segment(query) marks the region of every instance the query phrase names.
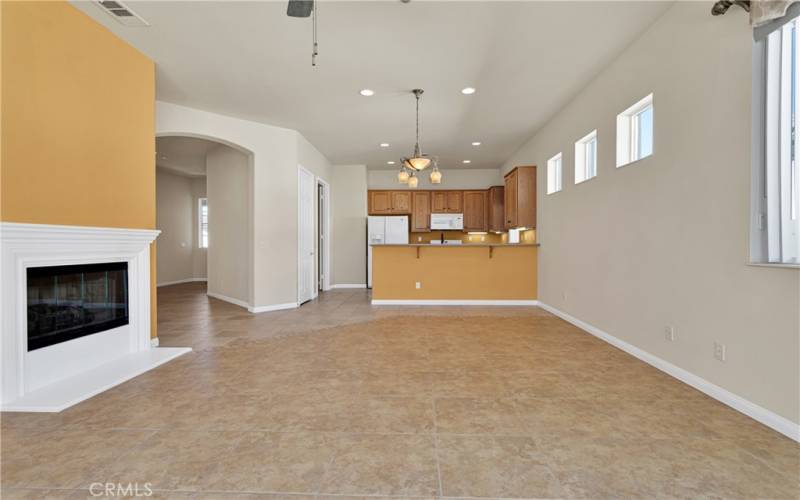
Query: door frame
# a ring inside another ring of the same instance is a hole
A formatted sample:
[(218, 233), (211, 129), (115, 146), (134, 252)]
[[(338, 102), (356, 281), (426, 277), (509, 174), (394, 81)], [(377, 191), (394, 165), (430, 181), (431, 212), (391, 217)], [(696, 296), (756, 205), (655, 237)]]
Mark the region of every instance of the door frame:
[[(302, 271), (302, 261), (304, 257), (301, 253), (302, 247), (303, 230), (302, 215), (302, 206), (303, 200), (301, 194), (301, 174), (307, 175), (313, 180), (313, 200), (315, 200), (311, 209), (313, 215), (311, 227), (312, 233), (312, 243), (316, 238), (315, 221), (317, 215), (313, 213), (316, 207), (316, 176), (310, 171), (298, 163), (297, 178), (297, 229), (297, 285), (296, 296), (298, 307), (304, 303), (300, 295), (301, 291), (301, 284), (303, 280)], [(316, 297), (316, 289), (317, 278), (312, 270), (316, 268), (315, 263), (312, 268), (310, 288), (311, 292), (310, 300)], [(312, 263), (316, 260), (316, 251), (313, 256)], [(311, 248), (316, 249), (316, 243), (314, 243)]]
[[(322, 254), (322, 269), (316, 273), (318, 278), (320, 271), (323, 277), (321, 285), (322, 291), (329, 291), (331, 288), (330, 282), (331, 242), (331, 188), (329, 183), (320, 177), (315, 177), (317, 188), (322, 187), (323, 191), (323, 220), (317, 220), (318, 236), (321, 236), (323, 243)], [(315, 296), (320, 287), (318, 282), (315, 291)], [(319, 215), (319, 206), (315, 214)], [(317, 238), (317, 243), (319, 242), (319, 238)]]

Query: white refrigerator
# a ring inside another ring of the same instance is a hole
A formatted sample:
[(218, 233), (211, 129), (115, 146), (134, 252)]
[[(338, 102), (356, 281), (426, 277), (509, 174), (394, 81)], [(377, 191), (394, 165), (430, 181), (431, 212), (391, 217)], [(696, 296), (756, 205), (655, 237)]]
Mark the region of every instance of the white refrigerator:
[(409, 239), (409, 220), (408, 216), (369, 216), (367, 227), (367, 241), (368, 245), (367, 252), (368, 257), (367, 268), (367, 286), (372, 289), (372, 245), (385, 244), (408, 244)]

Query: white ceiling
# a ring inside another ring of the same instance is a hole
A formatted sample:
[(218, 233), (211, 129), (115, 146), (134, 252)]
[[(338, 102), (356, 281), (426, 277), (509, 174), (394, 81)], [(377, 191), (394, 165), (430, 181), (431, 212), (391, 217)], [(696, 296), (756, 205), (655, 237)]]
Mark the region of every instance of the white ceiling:
[[(157, 62), (157, 97), (161, 100), (298, 130), (335, 164), (365, 163), (371, 168), (390, 168), (385, 163), (411, 153), (414, 140), (414, 100), (409, 90), (418, 87), (425, 89), (422, 105), (422, 151), (439, 156), (441, 168), (466, 168), (462, 160), (471, 159), (470, 168), (497, 168), (607, 64), (668, 8), (671, 2), (644, 1), (606, 2), (438, 2), (414, 0), (409, 4), (391, 0), (372, 2), (322, 2), (319, 9), (319, 55), (316, 69), (310, 66), (311, 20), (286, 17), (285, 1), (239, 2), (185, 1), (127, 2), (151, 27), (123, 27), (91, 1), (74, 4)], [(473, 96), (463, 96), (459, 90), (469, 85), (478, 89)], [(372, 88), (376, 95), (368, 98), (358, 95), (361, 88)], [(390, 148), (379, 148), (381, 142), (391, 143)], [(482, 146), (472, 147), (471, 141), (482, 141)]]
[(223, 145), (212, 141), (197, 138), (185, 137), (156, 137), (156, 166), (188, 176), (206, 176), (206, 164), (205, 159), (208, 151)]

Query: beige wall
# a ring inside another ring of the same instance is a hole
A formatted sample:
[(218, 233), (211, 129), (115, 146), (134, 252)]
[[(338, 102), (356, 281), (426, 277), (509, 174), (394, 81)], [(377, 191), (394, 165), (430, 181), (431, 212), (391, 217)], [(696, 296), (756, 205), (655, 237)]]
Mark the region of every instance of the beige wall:
[[(0, 2), (2, 13), (2, 142), (0, 209), (2, 221), (27, 223), (152, 229), (156, 225), (154, 111), (155, 89), (155, 68), (151, 60), (66, 2), (7, 2)], [(156, 252), (154, 243), (151, 249), (151, 335), (156, 337)]]
[[(497, 185), (503, 185), (503, 180), (499, 169), (440, 169), (443, 175), (441, 184), (435, 185), (431, 184), (429, 176), (430, 168), (420, 174), (418, 189), (484, 189)], [(397, 179), (398, 170), (368, 170), (368, 189), (409, 189), (407, 185), (400, 184)]]
[(156, 209), (157, 219), (156, 226), (161, 232), (157, 249), (158, 256), (157, 275), (159, 285), (172, 282), (186, 280), (193, 277), (192, 201), (191, 178), (171, 173), (159, 168), (156, 177)]
[(157, 204), (157, 229), (162, 231), (159, 237), (158, 254), (158, 284), (160, 285), (181, 281), (206, 278), (206, 250), (198, 247), (198, 199), (206, 196), (206, 177), (189, 177), (158, 168), (156, 180)]
[(250, 184), (249, 193), (253, 204), (249, 230), (249, 264), (251, 280), (250, 304), (257, 308), (266, 307), (277, 308), (293, 307), (297, 300), (297, 166), (302, 165), (324, 179), (330, 166), (325, 158), (296, 131), (159, 101), (156, 104), (156, 134), (161, 135), (185, 135), (207, 138), (235, 146), (248, 153)]
[(331, 188), (332, 222), (332, 284), (341, 285), (366, 285), (366, 230), (367, 208), (367, 171), (365, 165), (337, 165), (332, 167)]
[[(540, 300), (792, 421), (800, 423), (800, 271), (747, 266), (749, 244), (752, 32), (742, 15), (711, 17), (707, 2), (678, 2), (504, 165), (504, 172), (519, 164), (539, 164), (539, 294)], [(655, 154), (635, 164), (615, 169), (615, 115), (649, 93), (654, 92)], [(596, 127), (598, 131), (598, 178), (574, 186), (574, 142)], [(564, 191), (553, 195), (544, 195), (546, 160), (560, 151), (564, 156)], [(714, 340), (727, 344), (727, 363), (716, 361), (713, 356)], [(664, 327), (674, 325), (676, 341), (665, 341)]]
[(220, 146), (209, 151), (206, 157), (208, 206), (209, 210), (208, 285), (208, 293), (220, 295), (250, 304), (251, 275), (249, 265), (250, 260), (251, 180), (249, 159), (247, 155), (227, 146)]

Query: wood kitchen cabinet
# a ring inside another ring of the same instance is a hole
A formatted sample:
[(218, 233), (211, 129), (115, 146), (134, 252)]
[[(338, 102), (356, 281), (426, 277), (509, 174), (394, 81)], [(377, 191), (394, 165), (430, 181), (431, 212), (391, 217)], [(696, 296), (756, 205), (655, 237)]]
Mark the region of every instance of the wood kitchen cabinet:
[(512, 229), (521, 227), (530, 228), (536, 228), (536, 166), (524, 166), (515, 168), (505, 176), (504, 197), (504, 229)]
[(505, 227), (504, 210), (504, 186), (492, 186), (487, 193), (487, 221), (488, 231), (495, 232), (503, 231)]
[(468, 231), (483, 232), (487, 231), (487, 190), (481, 190), (479, 191), (463, 191), (463, 213), (464, 217), (463, 221), (464, 227), (464, 231)]
[(392, 213), (399, 214), (411, 214), (412, 210), (412, 193), (409, 191), (391, 191), (392, 207)]
[(368, 193), (368, 213), (371, 215), (398, 215), (411, 214), (412, 203), (411, 192), (407, 190), (403, 191), (398, 191), (370, 190)]
[(433, 191), (431, 194), (431, 209), (432, 213), (463, 213), (463, 191)]
[(411, 229), (412, 232), (430, 232), (431, 199), (431, 193), (426, 191), (412, 192), (412, 206)]

